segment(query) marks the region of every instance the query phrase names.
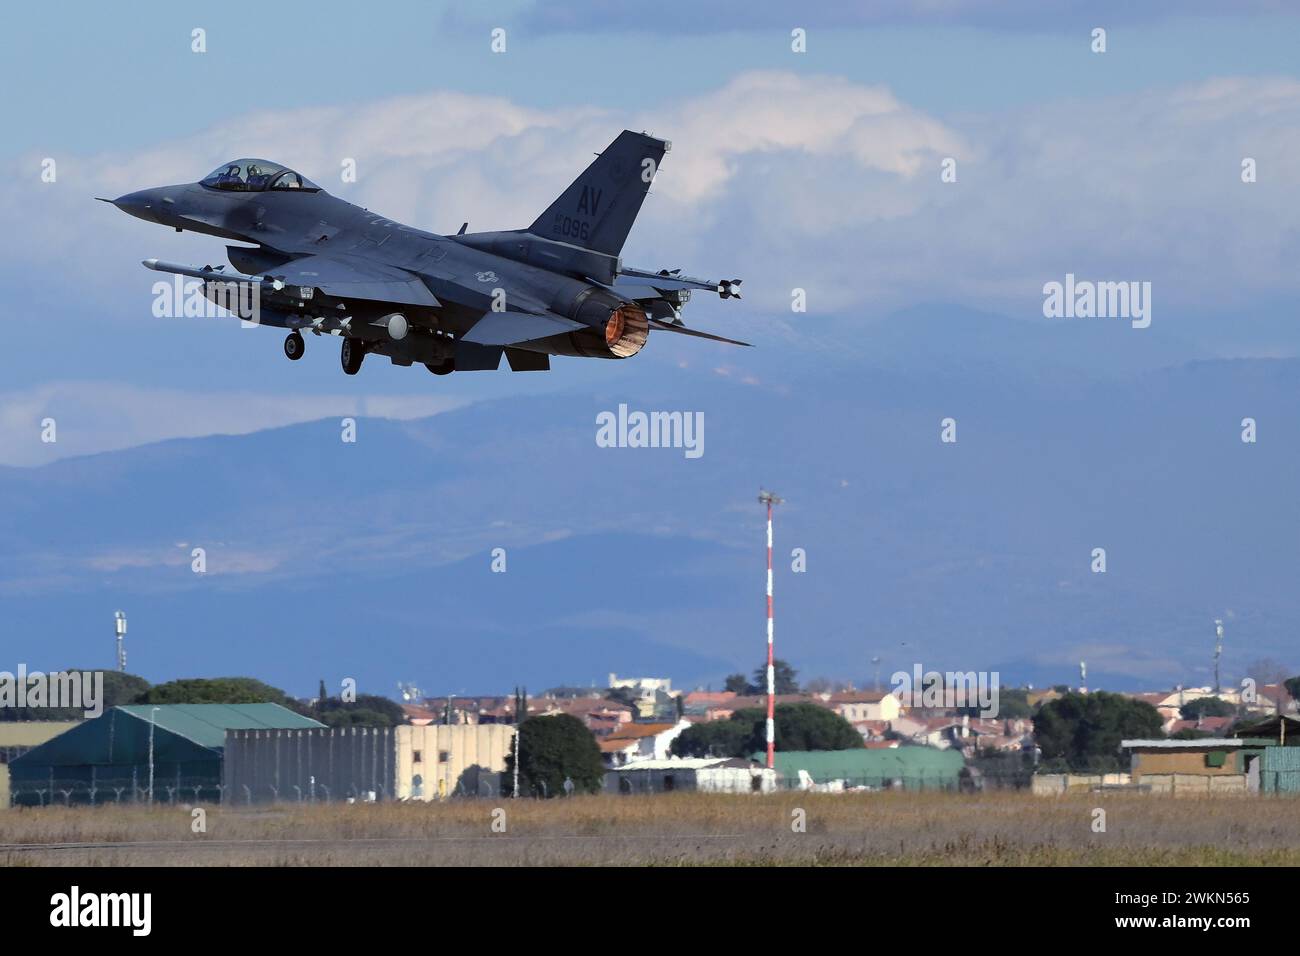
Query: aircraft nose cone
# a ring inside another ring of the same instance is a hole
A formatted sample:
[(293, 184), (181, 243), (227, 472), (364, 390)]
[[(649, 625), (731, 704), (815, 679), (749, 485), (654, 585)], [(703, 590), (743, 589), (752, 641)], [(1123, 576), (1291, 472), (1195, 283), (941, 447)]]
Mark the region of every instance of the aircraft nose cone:
[(153, 190), (143, 190), (124, 195), (111, 201), (113, 205), (132, 216), (151, 222), (158, 222), (156, 211), (160, 201)]

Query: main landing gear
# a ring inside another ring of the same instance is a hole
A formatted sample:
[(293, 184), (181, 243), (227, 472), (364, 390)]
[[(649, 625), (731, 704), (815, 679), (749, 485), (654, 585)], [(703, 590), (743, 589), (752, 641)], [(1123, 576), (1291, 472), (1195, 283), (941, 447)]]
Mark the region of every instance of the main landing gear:
[(305, 351), (305, 342), (302, 336), (299, 332), (295, 331), (289, 334), (286, 338), (283, 346), (286, 357), (294, 362), (301, 359)]
[(361, 367), (365, 354), (365, 346), (360, 340), (343, 337), (340, 355), (343, 371), (349, 375), (356, 375)]

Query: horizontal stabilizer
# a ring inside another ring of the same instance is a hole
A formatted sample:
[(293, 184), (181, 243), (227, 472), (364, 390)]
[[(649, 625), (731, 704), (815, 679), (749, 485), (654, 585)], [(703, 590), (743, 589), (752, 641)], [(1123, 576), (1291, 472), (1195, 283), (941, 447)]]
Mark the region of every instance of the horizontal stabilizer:
[(666, 323), (650, 318), (649, 323), (651, 328), (656, 330), (674, 332), (690, 336), (731, 344), (748, 347), (753, 347), (750, 343), (735, 340), (713, 334), (691, 329), (684, 326)]

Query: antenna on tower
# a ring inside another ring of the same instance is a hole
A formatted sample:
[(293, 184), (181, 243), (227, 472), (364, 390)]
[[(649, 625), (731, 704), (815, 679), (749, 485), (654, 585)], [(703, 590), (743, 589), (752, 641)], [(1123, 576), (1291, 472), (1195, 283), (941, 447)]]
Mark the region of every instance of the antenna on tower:
[(871, 658), (871, 662), (874, 668), (875, 689), (876, 693), (880, 691), (880, 665), (882, 660), (877, 654)]
[(127, 621), (125, 613), (120, 609), (114, 612), (115, 623), (117, 668), (118, 672), (126, 672), (126, 654), (124, 646), (124, 639), (127, 629)]
[(761, 489), (758, 498), (759, 503), (766, 505), (767, 519), (767, 567), (766, 588), (767, 610), (767, 660), (766, 673), (767, 695), (766, 738), (766, 767), (770, 769), (774, 768), (774, 699), (775, 695), (774, 658), (773, 581), (773, 505), (783, 503), (783, 499), (768, 491)]
[(1214, 690), (1216, 695), (1221, 694), (1220, 667), (1220, 662), (1223, 646), (1224, 628), (1222, 619), (1215, 619), (1216, 639), (1214, 657)]
[(1080, 675), (1080, 693), (1085, 694), (1087, 693), (1087, 670), (1086, 661), (1079, 661)]

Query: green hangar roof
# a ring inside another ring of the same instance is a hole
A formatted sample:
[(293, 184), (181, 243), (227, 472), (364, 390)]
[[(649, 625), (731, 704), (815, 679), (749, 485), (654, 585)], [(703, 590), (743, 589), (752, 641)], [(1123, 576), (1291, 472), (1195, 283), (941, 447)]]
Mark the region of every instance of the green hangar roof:
[(249, 704), (188, 704), (168, 705), (130, 705), (116, 708), (139, 718), (148, 723), (156, 706), (157, 710), (152, 719), (157, 726), (209, 749), (224, 748), (225, 730), (300, 729), (324, 727), (320, 722), (300, 715), (278, 704), (270, 703)]
[(220, 758), (227, 730), (258, 730), (318, 728), (325, 725), (273, 703), (231, 705), (219, 704), (134, 705), (111, 708), (98, 718), (82, 722), (70, 730), (33, 749), (13, 762), (14, 767), (139, 764), (147, 760), (148, 742), (152, 729), (157, 760), (191, 761)]
[(922, 746), (901, 746), (896, 748), (813, 751), (776, 751), (775, 768), (788, 780), (797, 777), (799, 770), (805, 770), (817, 784), (840, 778), (850, 785), (887, 786), (897, 780), (910, 789), (947, 786), (955, 783), (964, 764), (960, 751)]

